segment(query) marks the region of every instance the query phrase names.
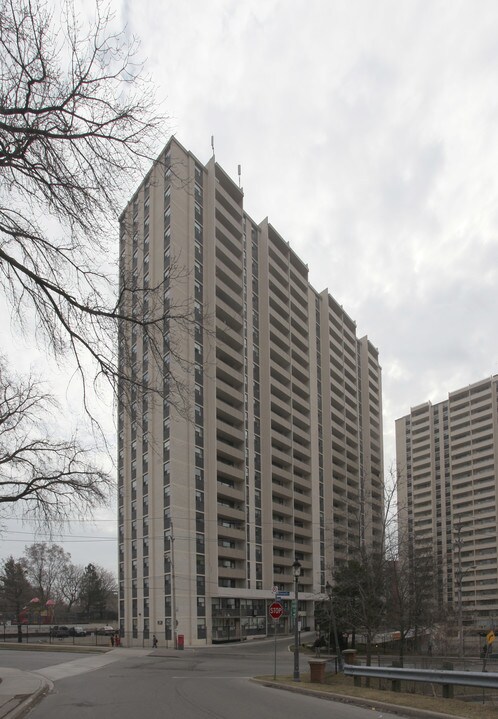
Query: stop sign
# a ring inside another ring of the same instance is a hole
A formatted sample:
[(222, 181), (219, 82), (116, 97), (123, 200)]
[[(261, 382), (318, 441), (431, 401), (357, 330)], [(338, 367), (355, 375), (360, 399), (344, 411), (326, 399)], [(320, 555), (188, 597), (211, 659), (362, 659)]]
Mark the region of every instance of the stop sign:
[(272, 619), (277, 620), (280, 618), (283, 612), (283, 607), (281, 603), (277, 602), (273, 602), (269, 607), (269, 613)]

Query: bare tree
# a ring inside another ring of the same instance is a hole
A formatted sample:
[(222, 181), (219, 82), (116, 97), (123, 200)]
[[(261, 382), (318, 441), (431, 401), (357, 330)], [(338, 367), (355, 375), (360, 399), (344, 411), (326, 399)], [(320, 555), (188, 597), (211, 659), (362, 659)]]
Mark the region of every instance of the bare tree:
[(415, 544), (413, 535), (408, 519), (407, 508), (399, 502), (399, 486), (405, 479), (405, 472), (398, 467), (395, 471), (391, 470), (390, 480), (390, 490), (394, 500), (394, 493), (398, 498), (392, 505), (396, 511), (392, 521), (386, 522), (386, 562), (385, 566), (388, 613), (391, 627), (399, 633), (399, 658), (403, 666), (408, 636), (415, 649), (420, 639), (436, 622), (436, 601), (437, 595), (435, 579), (436, 575), (434, 550), (431, 538), (422, 544)]
[(434, 556), (431, 546), (421, 547), (415, 549), (411, 544), (408, 537), (400, 536), (397, 551), (390, 556), (386, 564), (388, 614), (391, 623), (399, 633), (399, 658), (403, 667), (407, 638), (409, 635), (415, 649), (417, 644), (421, 635), (434, 625), (436, 616), (435, 593), (435, 575)]
[(375, 635), (385, 628), (386, 621), (387, 575), (388, 558), (385, 552), (395, 538), (396, 520), (395, 512), (396, 490), (396, 472), (391, 468), (387, 481), (384, 485), (383, 515), (380, 519), (379, 536), (376, 542), (370, 545), (360, 540), (357, 547), (352, 550), (349, 561), (336, 567), (334, 573), (334, 594), (339, 621), (350, 628), (355, 636), (357, 630), (364, 634), (366, 646), (366, 663), (370, 666), (375, 642)]
[[(125, 281), (117, 288), (117, 218), (126, 193), (143, 173), (145, 166), (157, 153), (160, 133), (164, 130), (165, 118), (159, 114), (151, 87), (136, 57), (137, 44), (123, 32), (112, 32), (112, 17), (98, 0), (94, 25), (86, 30), (78, 24), (71, 0), (63, 0), (60, 18), (43, 0), (0, 0), (0, 282), (21, 325), (25, 311), (35, 312), (38, 331), (56, 358), (66, 353), (74, 358), (86, 395), (96, 376), (123, 383), (137, 383), (126, 361), (118, 368), (117, 348), (118, 328), (138, 326), (154, 340), (160, 333), (165, 318), (183, 327), (193, 322), (190, 306), (164, 309), (164, 303), (151, 300), (155, 290), (162, 296), (164, 287), (139, 286)], [(144, 312), (131, 312), (130, 294), (139, 299)]]
[(74, 436), (67, 439), (49, 438), (52, 432), (49, 427), (50, 414), (57, 408), (52, 396), (43, 393), (43, 385), (31, 377), (26, 380), (19, 379), (9, 373), (5, 362), (0, 356), (0, 509), (6, 511), (15, 509), (32, 516), (42, 523), (63, 522), (69, 514), (83, 516), (91, 507), (105, 502), (108, 497), (111, 480), (108, 474), (90, 459), (90, 452), (83, 447)]
[(384, 626), (386, 616), (385, 587), (385, 561), (382, 553), (364, 550), (354, 559), (338, 567), (334, 573), (334, 591), (333, 598), (336, 616), (342, 626), (352, 630), (354, 635), (359, 630), (365, 635), (366, 663), (370, 666), (375, 640), (375, 636)]
[(59, 578), (57, 582), (58, 593), (61, 599), (67, 607), (67, 611), (71, 612), (72, 607), (76, 604), (80, 596), (84, 571), (84, 567), (80, 565), (69, 564)]
[(415, 636), (430, 627), (435, 618), (434, 561), (432, 546), (415, 552), (404, 522), (399, 521), (404, 509), (397, 505), (397, 494), (400, 471), (391, 467), (384, 490), (384, 514), (381, 527), (381, 539), (378, 547), (368, 547), (361, 543), (348, 563), (338, 567), (334, 573), (336, 610), (341, 622), (354, 630), (360, 629), (366, 637), (366, 662), (370, 664), (376, 634), (385, 629), (400, 632), (399, 653), (402, 664), (408, 632), (413, 632)]
[(42, 604), (45, 604), (48, 599), (59, 599), (59, 585), (61, 575), (66, 572), (71, 563), (70, 561), (71, 555), (65, 551), (60, 545), (50, 545), (44, 542), (42, 543), (35, 543), (25, 547), (25, 559), (27, 576), (37, 593)]

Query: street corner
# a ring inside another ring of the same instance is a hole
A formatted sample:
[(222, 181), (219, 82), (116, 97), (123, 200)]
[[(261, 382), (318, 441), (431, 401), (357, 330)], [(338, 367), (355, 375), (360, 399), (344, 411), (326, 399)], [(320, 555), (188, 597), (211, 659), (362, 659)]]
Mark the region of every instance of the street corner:
[(24, 715), (25, 712), (37, 703), (53, 689), (53, 685), (51, 681), (39, 674), (30, 672), (25, 672), (17, 669), (3, 668), (0, 671), (0, 719), (16, 719)]

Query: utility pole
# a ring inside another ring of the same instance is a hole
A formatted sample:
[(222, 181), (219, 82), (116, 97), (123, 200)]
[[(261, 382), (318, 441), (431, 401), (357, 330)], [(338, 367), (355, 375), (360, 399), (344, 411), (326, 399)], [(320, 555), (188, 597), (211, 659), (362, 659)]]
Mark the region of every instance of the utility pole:
[(457, 550), (457, 570), (454, 577), (457, 579), (458, 597), (458, 602), (457, 606), (458, 618), (459, 646), (459, 657), (464, 657), (464, 644), (463, 621), (462, 585), (462, 566), (461, 547), (462, 543), (461, 532), (461, 526), (459, 523), (456, 528), (456, 537), (454, 540), (453, 545)]
[(294, 629), (294, 667), (293, 680), (299, 682), (300, 680), (299, 653), (299, 623), (298, 600), (298, 587), (299, 577), (301, 573), (301, 565), (297, 558), (296, 558), (292, 566), (294, 577), (295, 608)]
[[(338, 668), (341, 672), (343, 669), (343, 665), (341, 649), (340, 649), (334, 608), (333, 603), (333, 588), (329, 581), (327, 581), (326, 586), (326, 592), (328, 597), (329, 603), (329, 614), (332, 624), (333, 631), (334, 635), (334, 640), (337, 657)], [(329, 628), (329, 636), (330, 634), (330, 626)]]
[(174, 549), (174, 543), (173, 524), (171, 521), (170, 530), (171, 560), (171, 615), (173, 648), (177, 649), (177, 635), (176, 606), (175, 583), (175, 572)]

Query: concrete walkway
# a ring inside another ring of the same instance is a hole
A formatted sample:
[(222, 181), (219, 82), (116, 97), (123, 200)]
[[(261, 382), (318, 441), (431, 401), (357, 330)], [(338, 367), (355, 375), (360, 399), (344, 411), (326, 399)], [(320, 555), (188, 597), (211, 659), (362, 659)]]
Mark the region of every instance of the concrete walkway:
[(52, 684), (49, 680), (42, 676), (31, 672), (26, 672), (12, 668), (6, 668), (2, 667), (1, 671), (0, 690), (0, 719), (15, 719), (20, 716), (30, 707), (38, 701), (47, 693), (51, 690)]
[(13, 668), (0, 667), (0, 719), (15, 719), (23, 714), (53, 689), (53, 682), (65, 678), (96, 670), (125, 656), (145, 656), (157, 652), (157, 650), (134, 648), (129, 649), (120, 648), (99, 653), (88, 653), (76, 655), (74, 659), (28, 672)]

